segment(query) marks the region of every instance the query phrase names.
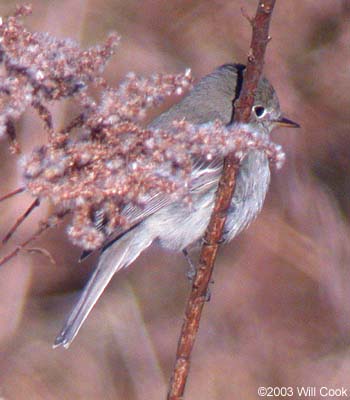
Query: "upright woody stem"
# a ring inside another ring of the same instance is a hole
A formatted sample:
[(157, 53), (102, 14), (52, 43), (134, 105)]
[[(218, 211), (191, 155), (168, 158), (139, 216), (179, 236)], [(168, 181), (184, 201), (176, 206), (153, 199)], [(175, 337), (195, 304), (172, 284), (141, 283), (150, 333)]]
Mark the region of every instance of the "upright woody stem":
[[(205, 234), (196, 277), (193, 283), (191, 292), (186, 306), (185, 315), (178, 343), (175, 365), (173, 371), (167, 396), (167, 400), (182, 400), (189, 371), (191, 354), (199, 327), (203, 307), (206, 299), (216, 257), (226, 220), (228, 209), (234, 192), (236, 176), (239, 167), (239, 163), (234, 154), (230, 154), (225, 158), (222, 175), (219, 182), (213, 211)], [(241, 94), (235, 106), (235, 113), (234, 120), (241, 123), (248, 122), (253, 104), (255, 92), (263, 69), (265, 52), (269, 38), (268, 32), (274, 6), (276, 0), (259, 0), (255, 18), (250, 20), (252, 27), (252, 37)]]

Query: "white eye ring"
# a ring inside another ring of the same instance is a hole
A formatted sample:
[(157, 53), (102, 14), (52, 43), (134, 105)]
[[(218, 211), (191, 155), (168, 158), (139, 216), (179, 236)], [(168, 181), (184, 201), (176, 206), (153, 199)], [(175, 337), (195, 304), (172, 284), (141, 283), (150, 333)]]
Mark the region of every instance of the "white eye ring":
[(257, 105), (253, 107), (253, 110), (257, 118), (261, 118), (265, 116), (266, 112), (266, 111), (265, 107), (264, 107), (260, 105)]

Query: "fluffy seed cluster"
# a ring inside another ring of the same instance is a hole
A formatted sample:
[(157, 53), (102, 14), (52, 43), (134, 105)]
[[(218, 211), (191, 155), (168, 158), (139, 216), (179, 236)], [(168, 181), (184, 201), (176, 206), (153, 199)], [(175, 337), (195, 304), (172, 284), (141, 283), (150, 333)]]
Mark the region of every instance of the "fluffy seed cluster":
[[(191, 86), (192, 80), (189, 70), (177, 75), (158, 74), (145, 79), (130, 72), (117, 88), (100, 85), (100, 97), (97, 101), (88, 94), (87, 89), (92, 82), (99, 82), (102, 70), (112, 53), (117, 40), (115, 36), (111, 36), (104, 45), (84, 51), (70, 40), (58, 40), (46, 34), (28, 32), (18, 20), (31, 11), (25, 6), (19, 8), (14, 16), (0, 23), (0, 53), (5, 73), (0, 79), (0, 134), (6, 133), (15, 141), (14, 122), (29, 105), (34, 107), (50, 129), (48, 143), (33, 151), (29, 156), (23, 159), (24, 178), (27, 190), (37, 198), (49, 198), (61, 213), (72, 213), (72, 221), (68, 229), (68, 233), (73, 242), (88, 250), (99, 248), (115, 230), (129, 225), (127, 210), (133, 209), (142, 211), (152, 197), (163, 196), (175, 200), (191, 201), (191, 185), (198, 177), (198, 162), (218, 164), (228, 153), (234, 151), (238, 158), (242, 158), (249, 150), (257, 149), (265, 152), (273, 163), (280, 167), (285, 157), (281, 148), (247, 126), (238, 124), (227, 127), (219, 121), (196, 126), (185, 121), (175, 121), (168, 129), (146, 128), (141, 123), (150, 107), (157, 106), (168, 96), (181, 94)], [(81, 112), (62, 132), (56, 132), (52, 126), (50, 114), (44, 103), (65, 98), (72, 97), (81, 108)]]
[(125, 207), (136, 207), (143, 210), (150, 198), (160, 194), (171, 196), (172, 200), (187, 199), (190, 195), (191, 182), (196, 179), (194, 166), (197, 160), (215, 161), (221, 159), (231, 151), (242, 157), (250, 150), (255, 149), (265, 151), (273, 163), (280, 167), (284, 159), (284, 154), (279, 146), (263, 138), (259, 133), (251, 131), (248, 125), (234, 125), (227, 127), (218, 121), (202, 125), (193, 125), (184, 121), (174, 122), (173, 126), (166, 130), (158, 129), (144, 129), (132, 122), (124, 121), (113, 125), (112, 129), (104, 128), (102, 137), (95, 134), (75, 140), (67, 140), (63, 146), (47, 145), (32, 153), (25, 166), (25, 174), (28, 189), (36, 197), (49, 197), (58, 207), (73, 210), (73, 222), (68, 231), (72, 241), (86, 249), (94, 249), (100, 246), (113, 231), (121, 225), (127, 227), (130, 222), (125, 217), (122, 212)]
[(93, 47), (87, 50), (81, 50), (77, 43), (69, 39), (60, 40), (46, 33), (29, 32), (21, 23), (20, 18), (31, 13), (31, 6), (20, 6), (14, 15), (0, 20), (0, 60), (2, 68), (0, 79), (0, 136), (7, 134), (15, 141), (15, 135), (13, 127), (13, 122), (18, 119), (28, 106), (34, 106), (39, 112), (45, 110), (41, 103), (72, 96), (86, 88), (88, 84), (97, 79), (102, 72), (107, 61), (113, 53), (119, 38), (114, 34), (110, 35), (104, 45)]
[[(188, 70), (184, 74), (174, 75), (155, 75), (149, 78), (140, 78), (131, 73), (117, 89), (108, 88), (102, 93), (100, 102), (95, 103), (89, 98), (83, 97), (84, 111), (80, 119), (81, 133), (77, 139), (72, 139), (67, 132), (53, 135), (48, 144), (36, 150), (24, 160), (24, 174), (28, 190), (36, 197), (48, 197), (61, 209), (70, 209), (73, 213), (73, 221), (68, 233), (74, 242), (87, 249), (92, 249), (100, 246), (107, 236), (118, 226), (128, 224), (121, 214), (122, 209), (127, 205), (144, 206), (149, 198), (160, 193), (178, 196), (185, 193), (184, 185), (191, 171), (190, 151), (186, 160), (177, 166), (176, 160), (179, 156), (172, 145), (186, 134), (180, 131), (172, 138), (172, 132), (155, 131), (143, 128), (138, 122), (143, 117), (147, 108), (158, 104), (167, 96), (181, 93), (190, 86), (192, 79)], [(103, 215), (103, 232), (96, 221), (96, 215)]]

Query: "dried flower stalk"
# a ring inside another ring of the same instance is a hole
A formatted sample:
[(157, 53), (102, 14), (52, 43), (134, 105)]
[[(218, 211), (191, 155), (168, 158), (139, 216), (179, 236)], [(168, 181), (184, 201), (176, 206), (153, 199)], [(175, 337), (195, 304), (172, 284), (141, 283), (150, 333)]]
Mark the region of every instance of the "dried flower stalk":
[[(135, 221), (128, 221), (125, 209), (130, 206), (142, 209), (153, 196), (165, 194), (175, 200), (183, 199), (191, 207), (190, 192), (192, 173), (198, 160), (209, 161), (216, 158), (222, 159), (231, 151), (239, 158), (252, 149), (264, 150), (278, 167), (284, 161), (284, 155), (280, 147), (262, 138), (243, 125), (224, 126), (220, 121), (195, 126), (184, 121), (175, 121), (167, 130), (147, 128), (142, 124), (148, 109), (159, 105), (167, 96), (180, 95), (191, 86), (192, 78), (189, 70), (177, 75), (157, 74), (145, 79), (130, 72), (117, 88), (108, 87), (101, 77), (104, 66), (113, 53), (118, 39), (116, 35), (111, 35), (104, 45), (82, 50), (72, 40), (59, 40), (45, 33), (31, 33), (20, 23), (20, 18), (31, 11), (28, 6), (18, 7), (16, 14), (3, 20), (0, 26), (0, 50), (5, 73), (1, 78), (0, 105), (0, 134), (9, 133), (7, 126), (20, 117), (27, 106), (32, 106), (38, 113), (50, 133), (47, 143), (22, 159), (26, 189), (37, 199), (49, 198), (60, 213), (71, 213), (72, 221), (68, 228), (68, 233), (73, 243), (87, 250), (94, 250), (102, 246), (114, 231), (121, 227), (125, 228)], [(66, 128), (58, 132), (54, 130), (52, 118), (46, 104), (54, 100), (61, 100), (67, 97), (72, 98), (80, 107), (81, 111)], [(87, 92), (92, 83), (101, 90), (97, 100)], [(14, 129), (11, 129), (12, 140), (16, 139)], [(78, 133), (72, 136), (72, 131), (78, 129)]]
[(31, 6), (20, 6), (14, 15), (0, 20), (0, 61), (3, 68), (0, 77), (0, 137), (6, 135), (10, 138), (13, 152), (18, 150), (13, 122), (19, 119), (25, 110), (31, 105), (38, 110), (40, 116), (51, 129), (51, 119), (43, 103), (70, 97), (86, 89), (88, 84), (97, 82), (108, 60), (112, 55), (119, 40), (117, 35), (111, 34), (103, 46), (96, 46), (86, 50), (81, 50), (77, 43), (70, 39), (58, 39), (46, 33), (29, 32), (21, 22), (21, 17), (31, 14)]

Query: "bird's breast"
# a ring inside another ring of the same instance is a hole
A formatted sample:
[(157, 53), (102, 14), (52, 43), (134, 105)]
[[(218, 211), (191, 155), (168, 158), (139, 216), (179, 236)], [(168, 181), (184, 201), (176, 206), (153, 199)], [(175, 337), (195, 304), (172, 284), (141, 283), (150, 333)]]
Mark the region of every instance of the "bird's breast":
[(270, 181), (270, 171), (268, 159), (264, 152), (256, 151), (251, 151), (242, 162), (242, 165), (237, 175), (235, 190), (225, 226), (224, 240), (229, 241), (250, 224), (256, 217), (261, 210), (267, 193)]
[[(208, 191), (197, 196), (194, 196), (192, 207), (182, 202), (176, 202), (160, 210), (149, 218), (147, 220), (148, 229), (158, 231), (155, 235), (158, 239), (163, 247), (175, 250), (182, 250), (202, 238), (208, 224), (213, 208), (217, 185), (213, 185)], [(269, 186), (270, 178), (269, 162), (265, 154), (257, 151), (251, 151), (243, 161), (237, 176), (234, 195), (229, 209), (224, 231), (224, 240), (229, 241), (247, 226), (257, 215), (261, 209)]]

